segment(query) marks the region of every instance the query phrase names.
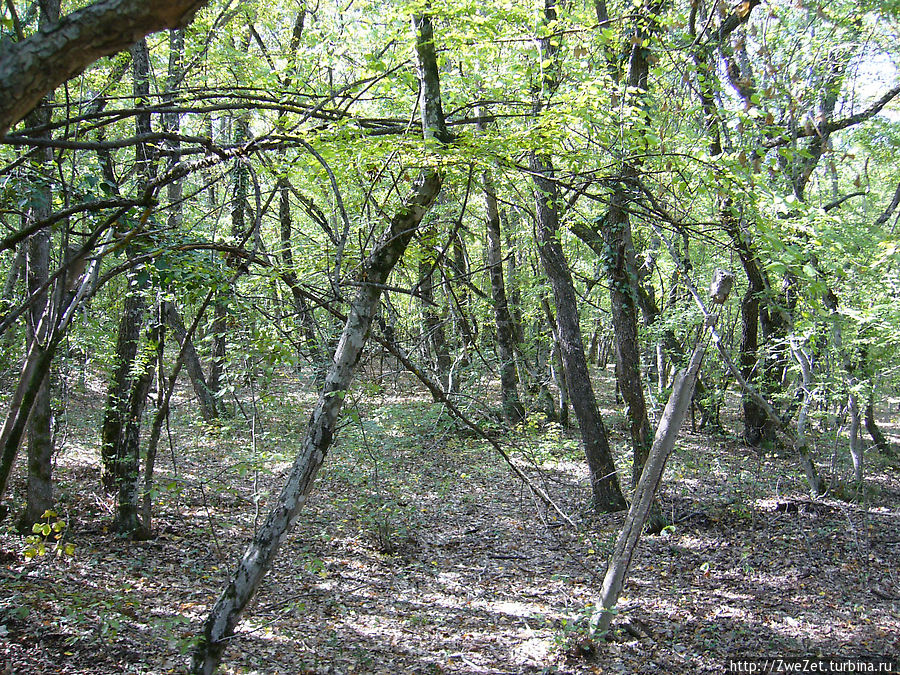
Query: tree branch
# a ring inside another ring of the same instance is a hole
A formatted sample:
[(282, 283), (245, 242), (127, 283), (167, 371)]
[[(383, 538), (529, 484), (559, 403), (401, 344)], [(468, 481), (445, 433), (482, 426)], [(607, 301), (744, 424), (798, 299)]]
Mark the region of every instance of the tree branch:
[(22, 41), (6, 47), (0, 58), (0, 137), (35, 107), (42, 97), (59, 85), (77, 75), (98, 59), (128, 48), (147, 34), (161, 30), (181, 27), (187, 24), (199, 8), (206, 4), (206, 0), (101, 0), (60, 19), (58, 23), (43, 29)]

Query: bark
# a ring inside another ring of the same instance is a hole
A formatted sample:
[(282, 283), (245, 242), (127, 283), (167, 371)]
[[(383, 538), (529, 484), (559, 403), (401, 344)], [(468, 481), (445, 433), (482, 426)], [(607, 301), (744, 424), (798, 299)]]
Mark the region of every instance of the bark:
[(101, 483), (108, 494), (115, 494), (118, 490), (119, 458), (124, 456), (123, 442), (128, 418), (132, 387), (137, 379), (133, 376), (145, 314), (145, 302), (140, 289), (134, 289), (125, 299), (123, 312), (118, 329), (113, 373), (107, 395), (101, 432)]
[[(137, 484), (137, 465), (130, 459), (140, 449), (129, 446), (130, 441), (140, 430), (140, 413), (144, 407), (149, 385), (137, 361), (141, 332), (144, 324), (146, 309), (143, 293), (146, 289), (146, 282), (142, 281), (138, 270), (128, 275), (129, 294), (126, 298), (118, 330), (114, 372), (108, 393), (101, 435), (102, 484), (107, 492), (119, 494), (117, 522), (121, 532), (131, 531), (136, 522), (136, 503), (122, 503), (121, 496), (128, 496), (132, 502), (136, 501), (136, 491), (130, 493), (125, 486)], [(142, 39), (132, 46), (133, 92), (137, 109), (148, 104), (150, 67), (147, 43)], [(140, 181), (149, 182), (155, 172), (150, 149), (145, 143), (138, 143), (135, 148), (136, 171)], [(142, 112), (135, 116), (135, 130), (139, 135), (151, 131), (151, 114)], [(134, 256), (134, 250), (129, 247), (128, 254)], [(128, 426), (137, 424), (137, 432)]]
[[(437, 252), (432, 245), (426, 245), (419, 263), (419, 281), (417, 285), (421, 301), (421, 305), (424, 343), (423, 348), (437, 375), (444, 391), (449, 391), (453, 393), (450, 387), (450, 372), (452, 364), (444, 328), (444, 322), (435, 309), (434, 284), (433, 274), (434, 270), (434, 262)], [(425, 233), (424, 240), (432, 240), (434, 236), (434, 231)]]
[(704, 332), (693, 351), (688, 366), (678, 377), (659, 423), (645, 467), (634, 493), (631, 505), (609, 561), (601, 592), (601, 604), (603, 609), (597, 628), (602, 634), (608, 630), (613, 616), (613, 610), (623, 589), (625, 579), (644, 526), (651, 512), (656, 491), (661, 481), (667, 460), (674, 448), (678, 433), (693, 395), (693, 390), (705, 351), (705, 338), (706, 328), (715, 326), (718, 316), (718, 311), (704, 324)]
[(503, 271), (503, 259), (501, 241), (501, 221), (492, 179), (489, 171), (484, 170), (482, 180), (486, 211), (487, 251), (487, 264), (489, 273), (496, 335), (497, 355), (499, 359), (502, 409), (505, 419), (511, 424), (516, 424), (524, 418), (525, 412), (518, 395), (518, 377), (515, 360), (515, 338), (512, 318), (510, 314), (506, 294)]
[[(146, 363), (140, 365), (140, 373), (132, 383), (127, 406), (127, 417), (117, 451), (115, 466), (115, 475), (117, 494), (117, 511), (115, 528), (118, 533), (133, 534), (143, 529), (139, 514), (140, 438), (141, 423), (156, 365), (154, 358), (148, 358)], [(154, 325), (150, 332), (149, 341), (151, 345), (158, 344), (162, 336), (161, 325), (155, 320)]]
[(313, 314), (302, 291), (295, 269), (292, 244), (292, 234), (293, 228), (290, 201), (291, 185), (286, 177), (281, 177), (278, 182), (279, 196), (279, 216), (281, 245), (279, 250), (283, 268), (282, 278), (290, 289), (294, 312), (299, 319), (308, 351), (313, 361), (317, 380), (321, 385), (324, 381), (327, 357), (320, 344), (317, 328)]
[(890, 457), (894, 456), (890, 443), (877, 425), (874, 412), (874, 391), (870, 390), (868, 402), (865, 411), (864, 423), (867, 431), (872, 439), (875, 446), (879, 451)]
[(556, 320), (547, 298), (543, 297), (541, 302), (548, 327), (550, 331), (551, 343), (550, 353), (547, 362), (551, 378), (557, 389), (557, 400), (555, 406), (551, 405), (550, 408), (554, 414), (549, 416), (550, 419), (557, 422), (567, 429), (570, 425), (569, 412), (569, 392), (566, 379), (566, 373), (562, 358), (559, 333)]
[(224, 402), (222, 396), (224, 385), (226, 354), (227, 308), (220, 295), (215, 302), (214, 307), (212, 326), (212, 355), (208, 380), (209, 388), (217, 402), (217, 409), (220, 414), (225, 412)]
[[(749, 242), (746, 234), (741, 232), (737, 221), (730, 213), (723, 216), (723, 228), (737, 249), (743, 268), (748, 280), (748, 288), (741, 301), (741, 340), (739, 361), (742, 377), (748, 382), (762, 382), (764, 378), (761, 372), (764, 368), (759, 357), (759, 327), (762, 322), (767, 332), (771, 332), (768, 321), (770, 314), (760, 303), (768, 302), (767, 290), (769, 286), (762, 267)], [(744, 425), (744, 441), (752, 447), (759, 447), (763, 442), (772, 440), (774, 432), (773, 425), (766, 412), (748, 392), (744, 391), (742, 399), (742, 406)]]
[[(382, 286), (406, 249), (419, 224), (434, 202), (442, 184), (441, 174), (429, 171), (419, 178), (412, 194), (391, 221), (389, 227), (363, 265), (359, 278), (360, 288), (353, 301), (319, 399), (310, 418), (306, 437), (279, 497), (252, 541), (227, 587), (220, 596), (204, 624), (203, 636), (193, 655), (192, 671), (196, 674), (211, 675), (217, 668), (228, 639), (271, 564), (282, 542), (295, 523), (311, 489), (313, 481), (330, 447), (343, 401), (351, 382), (379, 305)], [(443, 119), (436, 120), (435, 106), (439, 112), (440, 90), (437, 80), (425, 85), (429, 72), (438, 77), (430, 18), (415, 17), (413, 23), (417, 35), (416, 46), (421, 86), (421, 105), (424, 136), (441, 138), (431, 124), (443, 127)]]
[(59, 85), (78, 74), (99, 58), (128, 48), (148, 33), (183, 26), (190, 22), (197, 10), (206, 4), (205, 0), (101, 0), (66, 16), (20, 42), (4, 46), (0, 58), (0, 137), (36, 106), (43, 96)]
[[(41, 520), (44, 512), (53, 507), (52, 461), (53, 445), (50, 377), (46, 376), (37, 393), (28, 423), (26, 507), (17, 524), (20, 532), (30, 534), (33, 525)], [(25, 336), (29, 345), (35, 341), (46, 342), (52, 315), (55, 309), (47, 292), (40, 292), (49, 279), (51, 244), (51, 228), (43, 228), (30, 236), (26, 242), (26, 288), (33, 299), (29, 310)], [(51, 216), (53, 195), (52, 188), (53, 156), (52, 148), (39, 149), (32, 165), (38, 177), (32, 184), (31, 198), (33, 205), (29, 212), (30, 221), (43, 221)], [(59, 0), (49, 0), (41, 4), (40, 17), (40, 28), (44, 28), (59, 20)], [(49, 123), (51, 116), (48, 100), (28, 117), (29, 126), (39, 126)]]
[(552, 179), (552, 168), (547, 159), (542, 159), (532, 152), (530, 162), (535, 190), (538, 244), (541, 261), (552, 287), (556, 311), (556, 324), (561, 355), (572, 405), (579, 427), (589, 469), (595, 509), (602, 512), (620, 511), (627, 506), (619, 485), (618, 476), (609, 445), (606, 429), (596, 401), (585, 356), (583, 339), (580, 328), (576, 297), (569, 268), (558, 238), (559, 223), (556, 205), (559, 201), (556, 183)]
[[(0, 500), (5, 496), (17, 453), (26, 429), (27, 420), (43, 383), (47, 377), (54, 353), (58, 344), (58, 340), (52, 340), (46, 348), (36, 341), (32, 342), (31, 347), (26, 355), (18, 383), (9, 404), (7, 414), (0, 435)], [(8, 514), (5, 505), (0, 508), (0, 521)]]
[(650, 426), (643, 391), (643, 382), (640, 367), (640, 348), (637, 331), (636, 274), (632, 236), (627, 215), (622, 207), (623, 194), (618, 190), (613, 194), (613, 199), (602, 230), (607, 253), (606, 270), (610, 285), (611, 317), (614, 330), (617, 384), (625, 403), (633, 452), (632, 484), (636, 486), (652, 443)]

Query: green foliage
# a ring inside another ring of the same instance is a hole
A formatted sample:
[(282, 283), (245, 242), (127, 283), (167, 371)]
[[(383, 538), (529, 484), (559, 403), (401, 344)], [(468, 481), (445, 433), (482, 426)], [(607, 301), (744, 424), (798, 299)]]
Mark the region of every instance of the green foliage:
[(26, 544), (22, 554), (28, 560), (45, 555), (49, 552), (53, 552), (57, 557), (72, 556), (76, 553), (74, 543), (64, 541), (66, 522), (58, 517), (57, 512), (47, 509), (41, 516), (41, 521), (34, 524), (32, 528), (33, 534), (26, 537)]

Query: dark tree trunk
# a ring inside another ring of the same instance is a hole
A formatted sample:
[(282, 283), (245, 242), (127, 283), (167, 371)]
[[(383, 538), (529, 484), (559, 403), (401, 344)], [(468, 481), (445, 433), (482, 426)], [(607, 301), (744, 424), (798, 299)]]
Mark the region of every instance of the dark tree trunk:
[[(552, 405), (552, 395), (550, 398), (552, 415), (548, 415), (549, 419), (557, 422), (566, 429), (570, 426), (569, 409), (569, 391), (566, 378), (566, 372), (562, 357), (562, 351), (557, 323), (548, 299), (543, 297), (541, 302), (551, 339), (550, 353), (546, 361), (550, 376), (557, 389), (557, 397), (555, 405)], [(547, 391), (546, 396), (550, 396), (548, 387), (544, 386)]]
[[(127, 446), (128, 425), (134, 418), (132, 406), (137, 404), (142, 412), (145, 401), (136, 398), (140, 391), (142, 373), (136, 372), (138, 351), (146, 310), (144, 295), (147, 284), (141, 280), (139, 272), (133, 271), (127, 277), (128, 289), (118, 330), (114, 372), (107, 397), (101, 435), (101, 479), (104, 489), (110, 494), (122, 494), (122, 485), (135, 481), (137, 467), (131, 468), (128, 459), (132, 452)], [(149, 101), (149, 52), (145, 39), (132, 46), (133, 92), (136, 108), (145, 107)], [(139, 180), (149, 181), (155, 172), (150, 149), (144, 142), (135, 146), (135, 161)], [(135, 116), (135, 130), (139, 135), (151, 132), (151, 117), (149, 113), (140, 113)], [(120, 513), (118, 521), (121, 526), (134, 520)], [(120, 503), (119, 508), (129, 510), (129, 505)], [(139, 430), (140, 420), (138, 415), (136, 422)]]
[(864, 421), (866, 429), (870, 436), (876, 448), (885, 455), (892, 457), (895, 455), (888, 440), (884, 435), (876, 423), (874, 411), (874, 393), (870, 390), (868, 402), (865, 409)]
[(282, 278), (288, 286), (291, 293), (293, 308), (300, 322), (307, 350), (313, 362), (316, 379), (321, 383), (326, 370), (326, 356), (321, 347), (314, 317), (300, 286), (294, 263), (292, 237), (293, 228), (290, 202), (291, 184), (285, 176), (278, 181), (279, 197), (279, 214), (281, 245), (280, 252), (283, 267)]
[(130, 294), (125, 297), (123, 313), (119, 323), (114, 361), (115, 365), (107, 396), (101, 430), (101, 483), (108, 494), (115, 494), (118, 490), (118, 471), (119, 457), (123, 455), (124, 430), (128, 419), (128, 406), (134, 381), (133, 373), (145, 317), (145, 303), (141, 290), (132, 287)]
[(573, 409), (578, 422), (590, 472), (594, 504), (598, 511), (607, 512), (618, 511), (627, 507), (619, 485), (618, 476), (612, 456), (604, 423), (597, 404), (585, 356), (574, 289), (569, 268), (558, 238), (558, 214), (556, 209), (559, 199), (556, 182), (552, 180), (552, 167), (547, 160), (532, 153), (530, 163), (535, 189), (537, 220), (537, 233), (540, 257), (553, 291), (560, 348)]
[(525, 412), (518, 395), (518, 377), (515, 360), (515, 339), (513, 321), (509, 311), (506, 294), (503, 270), (503, 258), (501, 242), (501, 221), (492, 179), (489, 171), (484, 171), (482, 178), (486, 210), (487, 252), (487, 264), (489, 273), (497, 341), (497, 354), (499, 362), (502, 406), (505, 419), (511, 424), (516, 424), (524, 418)]
[[(37, 392), (28, 423), (26, 506), (17, 524), (19, 532), (31, 534), (33, 525), (41, 520), (44, 512), (53, 506), (52, 460), (53, 446), (50, 376), (46, 376)], [(49, 279), (51, 245), (51, 233), (48, 227), (31, 234), (26, 243), (26, 288), (33, 299), (28, 315), (26, 337), (29, 347), (35, 340), (45, 344), (49, 334), (51, 316), (55, 311), (47, 292), (37, 293)], [(47, 218), (52, 211), (53, 151), (48, 148), (38, 150), (32, 167), (37, 175), (32, 183), (31, 201), (34, 206), (29, 211), (30, 219), (35, 222)], [(40, 28), (45, 29), (58, 21), (60, 10), (59, 0), (48, 0), (40, 4)], [(50, 106), (43, 105), (28, 117), (28, 126), (42, 126), (51, 121)]]
[[(140, 372), (131, 384), (131, 388), (127, 405), (127, 414), (116, 459), (116, 475), (118, 504), (115, 528), (119, 533), (130, 534), (138, 532), (143, 524), (139, 516), (140, 434), (143, 414), (145, 409), (156, 366), (155, 360), (148, 356), (146, 363), (139, 364)], [(162, 337), (161, 326), (155, 319), (149, 335), (149, 344), (158, 344)]]
[(637, 332), (637, 293), (633, 243), (627, 214), (622, 207), (625, 196), (621, 190), (616, 190), (602, 230), (607, 253), (606, 270), (610, 285), (611, 315), (614, 332), (616, 355), (616, 373), (618, 386), (625, 403), (634, 457), (633, 461), (632, 484), (636, 486), (652, 442), (652, 434), (647, 414), (640, 364), (640, 349)]

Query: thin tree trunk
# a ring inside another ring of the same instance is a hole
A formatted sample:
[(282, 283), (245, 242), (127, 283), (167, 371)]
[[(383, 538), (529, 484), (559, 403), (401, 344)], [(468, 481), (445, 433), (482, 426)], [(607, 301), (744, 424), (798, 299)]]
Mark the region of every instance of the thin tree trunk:
[[(204, 624), (203, 636), (193, 655), (192, 672), (196, 675), (211, 675), (217, 668), (228, 640), (271, 564), (282, 542), (295, 523), (332, 442), (343, 400), (349, 388), (379, 304), (382, 286), (406, 249), (419, 224), (434, 202), (442, 184), (441, 174), (429, 171), (418, 179), (413, 193), (393, 218), (387, 231), (363, 265), (360, 289), (353, 302), (327, 375), (322, 393), (309, 421), (307, 435), (279, 497), (252, 541), (227, 587), (217, 601)], [(420, 84), (420, 105), (426, 143), (447, 139), (440, 102), (440, 90), (431, 22), (427, 17), (414, 17)]]
[[(36, 395), (28, 424), (26, 506), (17, 524), (18, 531), (30, 534), (34, 524), (40, 521), (44, 512), (53, 506), (52, 460), (53, 445), (50, 379), (49, 374), (43, 381)], [(50, 317), (56, 309), (48, 293), (37, 293), (49, 280), (51, 245), (51, 228), (45, 228), (32, 234), (26, 242), (26, 285), (28, 293), (33, 299), (28, 316), (26, 336), (29, 345), (35, 341), (46, 342), (51, 321)], [(52, 212), (53, 152), (51, 148), (38, 149), (32, 168), (41, 178), (31, 186), (33, 207), (29, 212), (31, 221), (45, 220)], [(47, 0), (40, 4), (39, 29), (46, 29), (58, 22), (60, 14), (60, 0)], [(51, 121), (50, 101), (46, 99), (27, 119), (28, 126), (40, 127)], [(44, 326), (39, 335), (38, 326)]]
[(181, 317), (173, 303), (165, 302), (165, 317), (167, 325), (171, 327), (176, 338), (186, 353), (184, 359), (188, 375), (198, 399), (202, 418), (206, 422), (211, 422), (217, 418), (218, 414), (216, 400), (206, 380), (201, 362), (192, 339), (187, 333)]
[(870, 389), (869, 396), (864, 418), (865, 426), (876, 448), (881, 452), (890, 457), (894, 456), (891, 445), (878, 426), (876, 422), (874, 410), (874, 389)]
[(543, 296), (541, 303), (550, 333), (551, 342), (550, 351), (547, 361), (550, 377), (557, 390), (556, 404), (551, 408), (555, 414), (549, 417), (565, 428), (570, 427), (569, 408), (569, 391), (566, 379), (566, 373), (563, 361), (557, 322), (548, 299)]
[(524, 418), (525, 412), (518, 395), (518, 377), (515, 360), (515, 338), (512, 318), (509, 311), (504, 281), (501, 239), (501, 220), (492, 178), (489, 171), (485, 170), (482, 175), (482, 184), (486, 209), (487, 259), (496, 332), (496, 345), (500, 371), (501, 398), (504, 417), (511, 424), (516, 424)]
[[(434, 284), (433, 274), (434, 270), (434, 262), (437, 252), (432, 245), (426, 245), (419, 263), (419, 279), (418, 286), (421, 305), (424, 345), (427, 361), (431, 363), (444, 391), (452, 392), (450, 386), (450, 372), (452, 363), (444, 329), (443, 319), (437, 313), (435, 307)], [(422, 236), (424, 241), (434, 240), (435, 234), (432, 228)]]

